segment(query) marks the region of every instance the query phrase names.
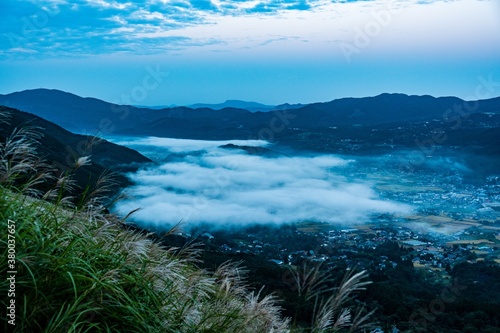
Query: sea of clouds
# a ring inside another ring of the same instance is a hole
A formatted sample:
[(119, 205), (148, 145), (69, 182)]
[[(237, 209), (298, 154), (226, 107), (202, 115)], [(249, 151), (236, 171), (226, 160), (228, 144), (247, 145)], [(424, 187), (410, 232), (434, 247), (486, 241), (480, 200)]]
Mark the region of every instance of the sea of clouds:
[(148, 137), (141, 139), (120, 139), (114, 141), (137, 150), (159, 163), (155, 166), (151, 166), (129, 175), (134, 185), (127, 189), (127, 197), (116, 204), (115, 211), (124, 216), (134, 209), (141, 208), (133, 216), (133, 220), (140, 224), (155, 227), (168, 227), (178, 223), (193, 224), (205, 223), (215, 226), (257, 224), (275, 224), (306, 221), (321, 221), (349, 225), (366, 222), (373, 214), (391, 213), (396, 214), (406, 214), (411, 210), (408, 206), (380, 198), (369, 183), (351, 179), (347, 175), (346, 169), (350, 168), (357, 162), (332, 155), (300, 156), (279, 156), (269, 157), (249, 154), (240, 149), (224, 149), (219, 146), (231, 143), (237, 145), (256, 146), (272, 148), (267, 142), (255, 140), (209, 141), (173, 139)]

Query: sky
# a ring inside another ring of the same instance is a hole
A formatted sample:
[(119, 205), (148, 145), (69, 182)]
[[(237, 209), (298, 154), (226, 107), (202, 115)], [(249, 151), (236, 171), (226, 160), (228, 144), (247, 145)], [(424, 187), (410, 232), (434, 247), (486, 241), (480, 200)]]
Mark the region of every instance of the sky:
[(230, 99), (253, 101), (269, 104), (323, 102), (337, 98), (373, 96), (386, 92), (440, 96), (456, 96), (466, 99), (478, 99), (477, 87), (485, 81), (494, 82), (488, 86), (488, 97), (500, 96), (500, 1), (494, 0), (165, 0), (126, 1), (120, 0), (1, 0), (0, 5), (0, 94), (36, 88), (60, 89), (85, 97), (94, 97), (118, 104), (151, 105), (187, 105), (195, 103), (218, 103)]
[[(206, 224), (215, 227), (238, 226), (252, 224), (279, 224), (306, 221), (318, 221), (350, 226), (368, 221), (372, 214), (390, 213), (402, 216), (411, 212), (412, 207), (382, 198), (372, 188), (374, 184), (344, 176), (350, 173), (348, 167), (355, 167), (356, 161), (332, 155), (300, 156), (280, 156), (272, 158), (247, 154), (240, 150), (218, 148), (220, 145), (230, 143), (257, 146), (270, 146), (268, 142), (255, 140), (220, 142), (149, 137), (120, 139), (114, 142), (136, 149), (154, 160), (159, 164), (128, 174), (134, 185), (126, 190), (125, 197), (116, 203), (114, 210), (123, 216), (136, 209), (141, 208), (131, 216), (139, 224), (155, 229), (172, 227), (182, 221), (183, 226)], [(168, 160), (160, 160), (166, 156), (170, 156)], [(171, 154), (178, 154), (173, 159)]]

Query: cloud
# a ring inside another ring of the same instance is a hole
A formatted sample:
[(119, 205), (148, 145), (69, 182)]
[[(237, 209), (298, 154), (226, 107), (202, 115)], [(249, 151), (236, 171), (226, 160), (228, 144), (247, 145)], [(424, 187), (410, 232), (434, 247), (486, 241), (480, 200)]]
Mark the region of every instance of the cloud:
[[(136, 221), (147, 225), (168, 227), (180, 221), (188, 225), (207, 223), (217, 227), (232, 225), (267, 223), (277, 224), (304, 221), (320, 221), (343, 224), (354, 224), (366, 222), (372, 214), (390, 213), (404, 214), (411, 210), (408, 206), (380, 198), (367, 183), (352, 180), (343, 175), (351, 164), (356, 162), (330, 155), (270, 158), (247, 154), (241, 151), (217, 147), (228, 142), (148, 138), (144, 140), (128, 141), (127, 145), (137, 149), (153, 157), (173, 155), (169, 162), (128, 175), (135, 185), (128, 190), (128, 198), (118, 203), (114, 209), (123, 215), (136, 208), (142, 209), (133, 216)], [(235, 144), (250, 143), (231, 141)], [(265, 143), (255, 142), (260, 145)]]
[[(168, 151), (170, 153), (190, 153), (212, 149), (214, 149), (222, 145), (230, 144), (231, 143), (237, 145), (247, 145), (257, 147), (265, 147), (269, 145), (268, 142), (261, 140), (228, 140), (216, 141), (183, 139), (179, 139), (155, 137), (126, 138), (114, 137), (114, 142), (121, 145), (132, 146), (136, 149), (143, 151), (146, 150), (148, 154), (152, 154), (151, 158), (153, 159), (157, 158), (158, 150)], [(153, 148), (153, 151), (147, 150)]]
[[(233, 30), (238, 32), (237, 40), (252, 41), (245, 46), (267, 48), (262, 43), (273, 35), (284, 35), (290, 38), (296, 52), (305, 48), (297, 43), (293, 39), (299, 36), (300, 40), (315, 41), (315, 48), (322, 47), (330, 40), (346, 39), (341, 30), (355, 26), (363, 27), (370, 18), (362, 13), (375, 12), (379, 9), (387, 9), (388, 4), (403, 3), (405, 8), (431, 3), (449, 3), (443, 0), (431, 1), (343, 0), (250, 0), (246, 1), (212, 0), (151, 0), (140, 2), (117, 0), (79, 0), (75, 1), (53, 0), (27, 1), (3, 0), (2, 5), (2, 19), (0, 23), (0, 31), (4, 32), (0, 41), (0, 48), (4, 57), (9, 55), (13, 58), (68, 56), (87, 56), (99, 54), (131, 53), (138, 54), (164, 54), (169, 52), (205, 46), (212, 52), (221, 52), (221, 46), (225, 46), (224, 50), (238, 48), (238, 43), (233, 43)], [(483, 17), (493, 1), (488, 1), (483, 4), (464, 0), (451, 2), (457, 3), (456, 8), (479, 8), (475, 15)], [(432, 21), (440, 27), (449, 25), (452, 32), (463, 25), (440, 24), (447, 19), (442, 14), (454, 11), (447, 7), (437, 12), (439, 17)], [(228, 29), (227, 18), (249, 21), (250, 29)], [(400, 24), (418, 32), (421, 27), (420, 17), (426, 13), (414, 15), (418, 22)], [(205, 27), (221, 25), (214, 36), (206, 36)], [(488, 22), (475, 22), (469, 29), (482, 29)], [(173, 36), (184, 37), (189, 43), (167, 38)], [(30, 49), (35, 52), (18, 52), (24, 49)], [(428, 39), (429, 33), (418, 33)], [(491, 38), (481, 37), (490, 43)], [(328, 48), (328, 54), (332, 54), (332, 50)], [(401, 39), (398, 35), (397, 46)], [(380, 46), (385, 49), (390, 49), (384, 45)], [(287, 34), (282, 31), (292, 31)]]
[(96, 0), (87, 0), (86, 2), (91, 6), (98, 7), (104, 9), (110, 9), (110, 8), (114, 9), (123, 10), (133, 6), (134, 5), (130, 2), (124, 2), (124, 3), (116, 1)]
[(190, 39), (186, 37), (178, 38), (171, 38), (177, 36), (159, 36), (155, 38), (156, 45), (152, 45), (151, 40), (144, 40), (144, 35), (173, 30), (194, 24), (204, 24), (202, 16), (192, 10), (177, 3), (149, 4), (140, 5), (136, 2), (101, 0), (75, 1), (70, 3), (58, 1), (41, 1), (34, 3), (8, 0), (3, 14), (5, 18), (0, 23), (1, 30), (6, 32), (0, 42), (1, 49), (7, 50), (13, 55), (17, 55), (20, 48), (38, 51), (40, 55), (51, 56), (71, 53), (75, 56), (83, 56), (97, 54), (107, 54), (129, 52), (134, 54), (163, 52), (167, 50), (177, 49), (182, 42)]

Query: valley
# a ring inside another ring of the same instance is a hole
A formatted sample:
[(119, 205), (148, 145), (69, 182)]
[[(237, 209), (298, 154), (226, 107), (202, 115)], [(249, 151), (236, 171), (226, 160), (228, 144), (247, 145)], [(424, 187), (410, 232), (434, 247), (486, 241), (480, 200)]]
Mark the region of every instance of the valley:
[(4, 231), (1, 249), (6, 276), (0, 281), (0, 305), (9, 312), (3, 315), (1, 332), (208, 333), (500, 333), (500, 0), (287, 0), (77, 1), (55, 0), (2, 0), (0, 59), (0, 224)]
[[(302, 300), (297, 294), (296, 277), (313, 270), (324, 277), (324, 288), (339, 285), (345, 273), (366, 270), (373, 283), (350, 303), (374, 311), (375, 331), (452, 332), (456, 330), (494, 332), (499, 323), (500, 229), (500, 131), (498, 99), (483, 101), (470, 113), (457, 112), (457, 105), (469, 105), (458, 99), (388, 94), (362, 99), (345, 99), (265, 112), (229, 108), (217, 110), (178, 107), (158, 110), (121, 106), (53, 91), (47, 94), (60, 101), (57, 106), (47, 100), (43, 90), (26, 93), (38, 96), (28, 104), (22, 93), (9, 97), (9, 106), (24, 108), (58, 122), (63, 128), (30, 114), (6, 107), (1, 109), (13, 113), (16, 127), (29, 122), (45, 130), (42, 153), (61, 165), (70, 163), (79, 151), (91, 154), (93, 163), (81, 170), (80, 181), (94, 177), (107, 168), (117, 172), (120, 181), (114, 192), (123, 191), (121, 199), (101, 209), (127, 218), (124, 228), (152, 233), (149, 237), (172, 249), (193, 246), (202, 250), (197, 267), (212, 272), (227, 261), (239, 263), (246, 272), (249, 288), (276, 295), (281, 299), (284, 315), (295, 318), (295, 328), (308, 327), (315, 306), (312, 300)], [(458, 290), (432, 317), (422, 315), (435, 303), (442, 291), (451, 288)], [(105, 139), (72, 134), (66, 130), (97, 134)], [(472, 326), (463, 318), (477, 318), (483, 321)], [(94, 140), (97, 144), (87, 151), (81, 149)], [(82, 108), (89, 108), (90, 114), (78, 114)], [(5, 128), (2, 133), (5, 137), (11, 128)]]

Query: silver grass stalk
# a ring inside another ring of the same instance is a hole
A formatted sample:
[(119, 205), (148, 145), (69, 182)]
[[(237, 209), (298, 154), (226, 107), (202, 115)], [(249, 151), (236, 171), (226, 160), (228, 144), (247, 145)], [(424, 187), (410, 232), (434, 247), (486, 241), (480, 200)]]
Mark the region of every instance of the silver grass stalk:
[(312, 332), (316, 333), (323, 332), (338, 332), (340, 329), (349, 327), (350, 331), (356, 330), (366, 325), (373, 312), (363, 315), (362, 313), (363, 309), (360, 309), (354, 317), (352, 317), (350, 309), (344, 307), (347, 302), (352, 296), (354, 292), (366, 289), (366, 285), (370, 284), (372, 281), (363, 281), (368, 275), (366, 271), (362, 271), (357, 273), (353, 271), (349, 271), (345, 276), (342, 281), (336, 292), (327, 297), (320, 305), (319, 310), (315, 316)]

